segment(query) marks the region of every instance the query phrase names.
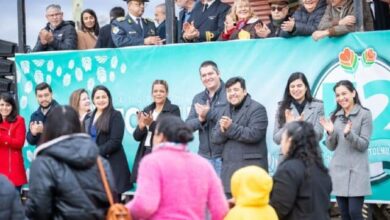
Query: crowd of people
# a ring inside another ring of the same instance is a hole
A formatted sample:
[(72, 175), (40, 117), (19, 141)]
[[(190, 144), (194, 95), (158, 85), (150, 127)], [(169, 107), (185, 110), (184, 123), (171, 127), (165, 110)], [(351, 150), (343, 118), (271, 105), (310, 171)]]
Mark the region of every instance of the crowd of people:
[[(270, 8), (269, 22), (263, 21), (254, 13), (250, 0), (234, 0), (232, 7), (220, 0), (175, 0), (177, 6), (181, 9), (174, 25), (175, 33), (174, 42), (184, 43), (214, 41), (221, 41), (241, 39), (258, 39), (276, 37), (311, 36), (316, 41), (326, 37), (340, 36), (355, 31), (366, 31), (390, 29), (390, 3), (386, 0), (362, 0), (362, 6), (363, 24), (362, 28), (357, 26), (358, 20), (354, 6), (353, 0), (332, 0), (328, 2), (324, 0), (305, 0), (300, 3), (296, 0), (267, 0)], [(160, 45), (165, 44), (166, 36), (166, 4), (160, 4), (155, 7), (155, 20), (149, 19), (143, 17), (147, 0), (125, 0), (127, 4), (127, 14), (122, 7), (114, 7), (110, 12), (110, 23), (100, 28), (96, 13), (91, 9), (86, 9), (81, 13), (79, 30), (75, 30), (75, 23), (71, 21), (64, 21), (60, 5), (52, 4), (46, 7), (46, 18), (48, 23), (39, 33), (38, 39), (33, 51), (71, 50), (75, 49), (112, 48), (142, 45)]]
[[(324, 114), (324, 106), (321, 100), (313, 98), (305, 74), (298, 72), (291, 74), (286, 84), (285, 91), (276, 113), (273, 136), (275, 143), (281, 146), (279, 165), (273, 177), (268, 176), (268, 168), (266, 134), (268, 126), (266, 107), (253, 99), (247, 91), (245, 79), (235, 76), (224, 82), (216, 62), (207, 60), (200, 65), (198, 74), (205, 89), (194, 96), (190, 112), (186, 120), (182, 121), (179, 108), (168, 99), (168, 83), (163, 80), (154, 80), (151, 89), (152, 103), (137, 113), (137, 126), (132, 136), (139, 144), (131, 175), (125, 154), (123, 145), (124, 121), (122, 114), (115, 109), (111, 93), (107, 87), (98, 84), (92, 91), (91, 100), (85, 89), (78, 89), (71, 94), (68, 105), (61, 105), (54, 100), (52, 88), (45, 82), (36, 85), (35, 92), (39, 107), (31, 116), (26, 129), (23, 117), (17, 114), (17, 106), (13, 97), (7, 94), (0, 95), (0, 173), (8, 178), (13, 187), (2, 176), (0, 184), (4, 184), (4, 197), (0, 198), (0, 219), (10, 219), (11, 215), (33, 219), (103, 219), (110, 205), (97, 166), (97, 157), (102, 160), (114, 201), (120, 202), (122, 194), (137, 185), (134, 197), (126, 206), (133, 219), (254, 219), (254, 215), (266, 219), (329, 219), (330, 195), (335, 195), (341, 211), (342, 219), (362, 219), (362, 209), (364, 197), (371, 194), (368, 166), (368, 147), (372, 130), (372, 118), (370, 110), (362, 106), (357, 92), (352, 83), (346, 80), (339, 81), (334, 87), (337, 106), (328, 119)], [(29, 144), (36, 146), (35, 157), (30, 167), (29, 192), (24, 213), (17, 196), (27, 180), (23, 163), (22, 148), (26, 137)], [(326, 147), (334, 153), (329, 169), (325, 167), (319, 143), (325, 130)], [(196, 131), (199, 139), (198, 155), (189, 151), (186, 144), (192, 140)], [(229, 212), (229, 204), (233, 207)]]

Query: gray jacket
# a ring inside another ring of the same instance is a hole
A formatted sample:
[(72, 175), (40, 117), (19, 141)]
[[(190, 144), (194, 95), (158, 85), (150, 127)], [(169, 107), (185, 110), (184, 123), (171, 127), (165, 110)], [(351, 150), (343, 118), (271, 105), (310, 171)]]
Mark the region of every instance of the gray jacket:
[(226, 98), (226, 92), (224, 83), (221, 81), (220, 89), (218, 89), (210, 103), (210, 109), (207, 115), (206, 121), (202, 124), (198, 119), (198, 114), (196, 113), (194, 105), (197, 103), (202, 104), (206, 104), (208, 99), (208, 94), (207, 90), (205, 90), (195, 96), (193, 99), (190, 112), (188, 117), (186, 120), (186, 124), (190, 126), (194, 131), (198, 131), (199, 135), (199, 147), (198, 154), (208, 159), (213, 158), (220, 158), (222, 154), (222, 145), (218, 144), (212, 144), (211, 139), (212, 130), (215, 126), (217, 122), (218, 118), (218, 112), (219, 112), (228, 105)]
[(248, 94), (241, 108), (235, 110), (229, 105), (222, 111), (220, 116), (227, 116), (231, 118), (233, 122), (229, 129), (222, 133), (218, 123), (214, 128), (212, 142), (218, 144), (222, 144), (223, 146), (221, 179), (222, 179), (225, 192), (231, 192), (230, 183), (231, 178), (234, 172), (243, 167), (251, 165), (259, 166), (268, 171), (267, 149), (266, 140), (266, 133), (268, 122), (266, 110), (261, 104), (251, 99), (250, 95)]
[[(323, 102), (319, 100), (313, 99), (313, 101), (311, 102), (307, 102), (303, 112), (304, 117), (304, 121), (311, 123), (314, 127), (315, 132), (317, 136), (318, 141), (322, 139), (323, 135), (323, 128), (319, 122), (320, 118), (324, 116), (324, 109)], [(282, 135), (284, 131), (284, 124), (281, 128), (281, 126), (278, 119), (279, 117), (279, 111), (277, 110), (275, 118), (275, 122), (273, 134), (273, 139), (276, 144), (280, 145)], [(294, 104), (291, 104), (290, 107), (294, 116), (299, 116), (299, 114)], [(280, 108), (280, 104), (279, 106), (278, 110)]]
[[(371, 189), (368, 156), (368, 148), (370, 139), (372, 132), (372, 117), (371, 113), (368, 109), (364, 108), (357, 104), (350, 113), (349, 117), (345, 118), (343, 110), (337, 111), (334, 123), (334, 132), (327, 137), (326, 144), (329, 150), (334, 151), (334, 154), (329, 166), (329, 170), (332, 181), (333, 188), (332, 195), (348, 197), (371, 195)], [(352, 127), (351, 132), (344, 136), (343, 131), (348, 120), (349, 119), (352, 123)]]

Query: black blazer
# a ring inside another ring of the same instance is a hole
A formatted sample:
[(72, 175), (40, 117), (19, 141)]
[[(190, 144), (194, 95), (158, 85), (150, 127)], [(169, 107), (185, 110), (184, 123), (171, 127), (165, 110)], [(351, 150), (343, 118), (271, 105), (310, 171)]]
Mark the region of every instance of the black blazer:
[[(138, 168), (140, 160), (146, 155), (150, 153), (152, 149), (153, 145), (153, 142), (150, 147), (145, 147), (145, 143), (147, 136), (148, 132), (150, 131), (152, 132), (151, 139), (152, 142), (153, 138), (156, 125), (156, 123), (154, 120), (151, 125), (150, 125), (148, 130), (146, 127), (142, 130), (140, 130), (139, 126), (137, 126), (133, 134), (134, 139), (139, 142), (140, 142), (134, 161), (132, 172), (131, 180), (131, 184), (135, 183), (137, 178)], [(161, 112), (158, 117), (162, 115), (166, 115), (171, 114), (180, 117), (180, 110), (178, 106), (171, 103), (169, 99), (167, 99), (165, 103)], [(143, 111), (149, 113), (149, 112), (154, 110), (156, 106), (154, 102), (152, 104), (146, 107), (145, 107)]]
[[(113, 110), (110, 116), (109, 127), (109, 132), (106, 133), (101, 131), (97, 131), (96, 143), (98, 146), (100, 155), (108, 160), (110, 164), (114, 177), (118, 193), (122, 193), (131, 189), (130, 178), (131, 177), (129, 167), (123, 147), (122, 143), (123, 139), (125, 126), (123, 117), (119, 111)], [(85, 120), (85, 129), (88, 134), (90, 133), (90, 129), (96, 113), (96, 109), (92, 114), (91, 117), (87, 117)]]
[(116, 48), (116, 47), (112, 39), (111, 34), (111, 24), (107, 24), (101, 28), (100, 29), (98, 38), (96, 43), (95, 48)]

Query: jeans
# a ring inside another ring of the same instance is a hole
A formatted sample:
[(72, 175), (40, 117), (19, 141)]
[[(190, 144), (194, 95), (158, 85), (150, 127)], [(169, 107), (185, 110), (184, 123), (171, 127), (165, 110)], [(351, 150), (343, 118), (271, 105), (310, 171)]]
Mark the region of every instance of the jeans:
[(211, 163), (215, 170), (219, 178), (221, 176), (222, 162), (221, 158), (211, 158), (213, 159), (209, 159), (207, 160)]
[(363, 220), (362, 210), (364, 201), (364, 197), (362, 196), (360, 197), (336, 197), (337, 202), (341, 212), (341, 216), (342, 220)]

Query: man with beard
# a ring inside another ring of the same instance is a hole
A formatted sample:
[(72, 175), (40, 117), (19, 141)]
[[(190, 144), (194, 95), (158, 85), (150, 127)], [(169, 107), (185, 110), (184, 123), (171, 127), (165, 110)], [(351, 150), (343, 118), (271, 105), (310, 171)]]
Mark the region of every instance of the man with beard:
[(29, 130), (27, 133), (27, 140), (30, 145), (37, 145), (39, 142), (41, 134), (43, 131), (44, 125), (46, 121), (46, 117), (52, 108), (59, 104), (52, 98), (52, 88), (47, 83), (43, 82), (36, 86), (35, 91), (36, 96), (39, 106), (36, 111), (32, 113), (30, 120), (29, 126)]
[(246, 89), (245, 80), (240, 77), (233, 77), (226, 82), (225, 86), (228, 104), (220, 113), (219, 121), (214, 127), (212, 135), (212, 143), (223, 145), (222, 158), (222, 168), (221, 177), (223, 184), (225, 193), (227, 198), (231, 198), (231, 178), (234, 172), (243, 167), (253, 165), (261, 167), (268, 172), (267, 148), (266, 141), (266, 133), (268, 122), (267, 115), (265, 107), (251, 98)]

